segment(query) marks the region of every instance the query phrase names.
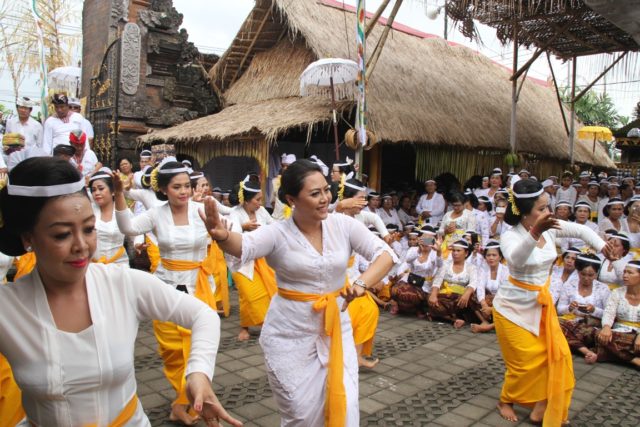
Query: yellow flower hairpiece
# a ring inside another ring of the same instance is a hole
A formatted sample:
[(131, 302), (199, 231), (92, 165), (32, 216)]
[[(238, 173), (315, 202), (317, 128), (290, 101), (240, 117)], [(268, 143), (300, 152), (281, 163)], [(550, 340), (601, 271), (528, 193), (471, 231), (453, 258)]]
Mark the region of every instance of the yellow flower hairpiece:
[(344, 196), (345, 187), (346, 179), (346, 174), (342, 173), (337, 197), (338, 197), (338, 201), (339, 201), (343, 200)]
[(241, 206), (244, 202), (244, 181), (241, 181), (239, 187), (238, 194), (237, 194), (239, 202), (239, 203)]
[(520, 216), (520, 212), (516, 205), (515, 200), (515, 196), (513, 191), (510, 187), (508, 191), (509, 195), (508, 200), (511, 206), (511, 210), (514, 215), (516, 216)]
[(158, 181), (159, 167), (156, 167), (152, 172), (150, 176), (150, 186), (152, 190), (156, 192), (160, 191)]

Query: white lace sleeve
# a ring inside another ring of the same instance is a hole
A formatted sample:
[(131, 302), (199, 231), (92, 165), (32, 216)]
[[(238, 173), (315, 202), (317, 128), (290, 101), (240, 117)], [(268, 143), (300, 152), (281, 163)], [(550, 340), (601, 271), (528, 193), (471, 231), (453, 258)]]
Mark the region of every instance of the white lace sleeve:
[(450, 262), (446, 262), (441, 268), (439, 268), (435, 278), (434, 279), (432, 286), (433, 289), (434, 287), (439, 289), (444, 281), (444, 278), (446, 273), (450, 266)]
[(474, 290), (477, 289), (477, 280), (478, 278), (477, 269), (475, 265), (466, 265), (464, 269), (468, 269), (469, 283), (468, 281), (467, 287), (473, 288)]
[(491, 273), (489, 268), (483, 268), (478, 270), (478, 277), (476, 291), (476, 295), (478, 302), (482, 302), (486, 296), (486, 284), (489, 278)]
[[(603, 313), (602, 318), (602, 326), (613, 326), (616, 318), (619, 302), (620, 304), (620, 297), (624, 295), (620, 292), (614, 291), (610, 295)], [(624, 288), (619, 288), (624, 290)]]

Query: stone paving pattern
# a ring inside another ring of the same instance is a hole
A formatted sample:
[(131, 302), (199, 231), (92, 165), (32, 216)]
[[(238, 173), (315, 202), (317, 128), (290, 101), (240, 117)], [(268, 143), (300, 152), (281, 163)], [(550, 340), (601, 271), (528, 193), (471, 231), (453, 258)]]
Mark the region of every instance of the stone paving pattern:
[[(528, 426), (528, 422), (511, 423), (501, 419), (494, 407), (500, 392), (504, 369), (495, 334), (474, 335), (469, 329), (455, 330), (451, 325), (381, 313), (374, 350), (374, 354), (382, 360), (374, 371), (360, 371), (360, 405), (362, 426)], [(214, 388), (225, 408), (247, 426), (275, 427), (281, 424), (267, 379), (262, 351), (257, 341), (257, 331), (252, 331), (252, 339), (241, 343), (236, 341), (239, 325), (236, 293), (231, 291), (232, 312), (230, 317), (222, 320), (221, 342), (214, 379)], [(577, 381), (570, 413), (573, 426), (639, 426), (640, 422), (640, 374), (631, 368), (610, 364), (586, 365), (582, 359), (574, 356), (574, 368)], [(176, 426), (167, 419), (174, 393), (162, 372), (162, 362), (156, 351), (156, 342), (150, 323), (144, 323), (139, 332), (135, 355), (139, 396), (153, 426)], [(526, 419), (528, 411), (518, 407), (516, 411), (521, 419)]]

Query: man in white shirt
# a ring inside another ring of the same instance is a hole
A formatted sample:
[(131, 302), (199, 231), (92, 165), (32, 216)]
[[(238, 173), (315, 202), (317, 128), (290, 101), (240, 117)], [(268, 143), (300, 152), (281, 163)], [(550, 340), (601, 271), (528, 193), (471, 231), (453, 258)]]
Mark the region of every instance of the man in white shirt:
[(143, 188), (142, 185), (141, 180), (145, 166), (151, 165), (152, 154), (150, 150), (141, 150), (139, 157), (139, 170), (134, 173), (134, 182), (135, 188)]
[(89, 143), (89, 147), (92, 148), (94, 139), (94, 132), (93, 127), (89, 120), (85, 119), (87, 118), (82, 115), (82, 107), (79, 98), (69, 98), (69, 104), (70, 110), (81, 115), (83, 118), (83, 123), (82, 130), (87, 134), (87, 138)]
[(16, 103), (16, 107), (18, 115), (8, 118), (6, 124), (6, 133), (18, 133), (24, 136), (25, 140), (25, 148), (28, 149), (32, 147), (42, 147), (43, 127), (39, 122), (31, 117), (31, 113), (33, 108), (34, 103), (27, 97), (20, 97)]
[(423, 220), (434, 226), (441, 220), (445, 212), (446, 204), (442, 195), (437, 192), (437, 185), (435, 180), (430, 179), (425, 182), (425, 187), (426, 193), (421, 196), (416, 206), (416, 210)]
[(76, 150), (70, 161), (78, 170), (83, 176), (88, 177), (102, 167), (102, 165), (98, 160), (96, 155), (87, 145), (87, 137), (85, 133), (81, 131), (76, 131), (69, 134), (69, 142)]
[(43, 142), (42, 147), (45, 152), (52, 154), (54, 147), (60, 144), (69, 144), (69, 134), (73, 131), (82, 131), (84, 124), (84, 119), (81, 115), (70, 110), (67, 96), (63, 94), (55, 94), (52, 98), (52, 102), (55, 110), (55, 114), (51, 116), (45, 121), (44, 128)]

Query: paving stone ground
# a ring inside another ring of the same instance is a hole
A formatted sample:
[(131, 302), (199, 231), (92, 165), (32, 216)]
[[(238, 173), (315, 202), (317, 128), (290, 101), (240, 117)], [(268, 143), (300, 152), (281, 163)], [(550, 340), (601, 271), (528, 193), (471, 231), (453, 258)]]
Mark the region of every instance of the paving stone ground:
[[(495, 409), (496, 400), (499, 395), (504, 369), (495, 334), (475, 335), (467, 329), (455, 330), (451, 325), (381, 313), (373, 352), (381, 361), (374, 371), (360, 371), (360, 405), (362, 426), (528, 426), (526, 422), (510, 423), (501, 419)], [(266, 376), (262, 351), (257, 341), (257, 331), (252, 331), (252, 340), (240, 343), (235, 340), (239, 325), (236, 293), (231, 291), (232, 312), (230, 317), (222, 320), (221, 342), (214, 379), (214, 388), (224, 407), (247, 426), (277, 427), (280, 421)], [(586, 365), (581, 358), (574, 357), (574, 368), (577, 382), (573, 397), (570, 416), (573, 426), (639, 426), (640, 422), (640, 374), (633, 369), (613, 364)], [(153, 426), (176, 426), (167, 420), (174, 393), (162, 372), (162, 362), (156, 351), (156, 343), (150, 323), (141, 326), (136, 347), (136, 372), (139, 396)], [(528, 412), (522, 408), (516, 408), (521, 419), (526, 419)]]

